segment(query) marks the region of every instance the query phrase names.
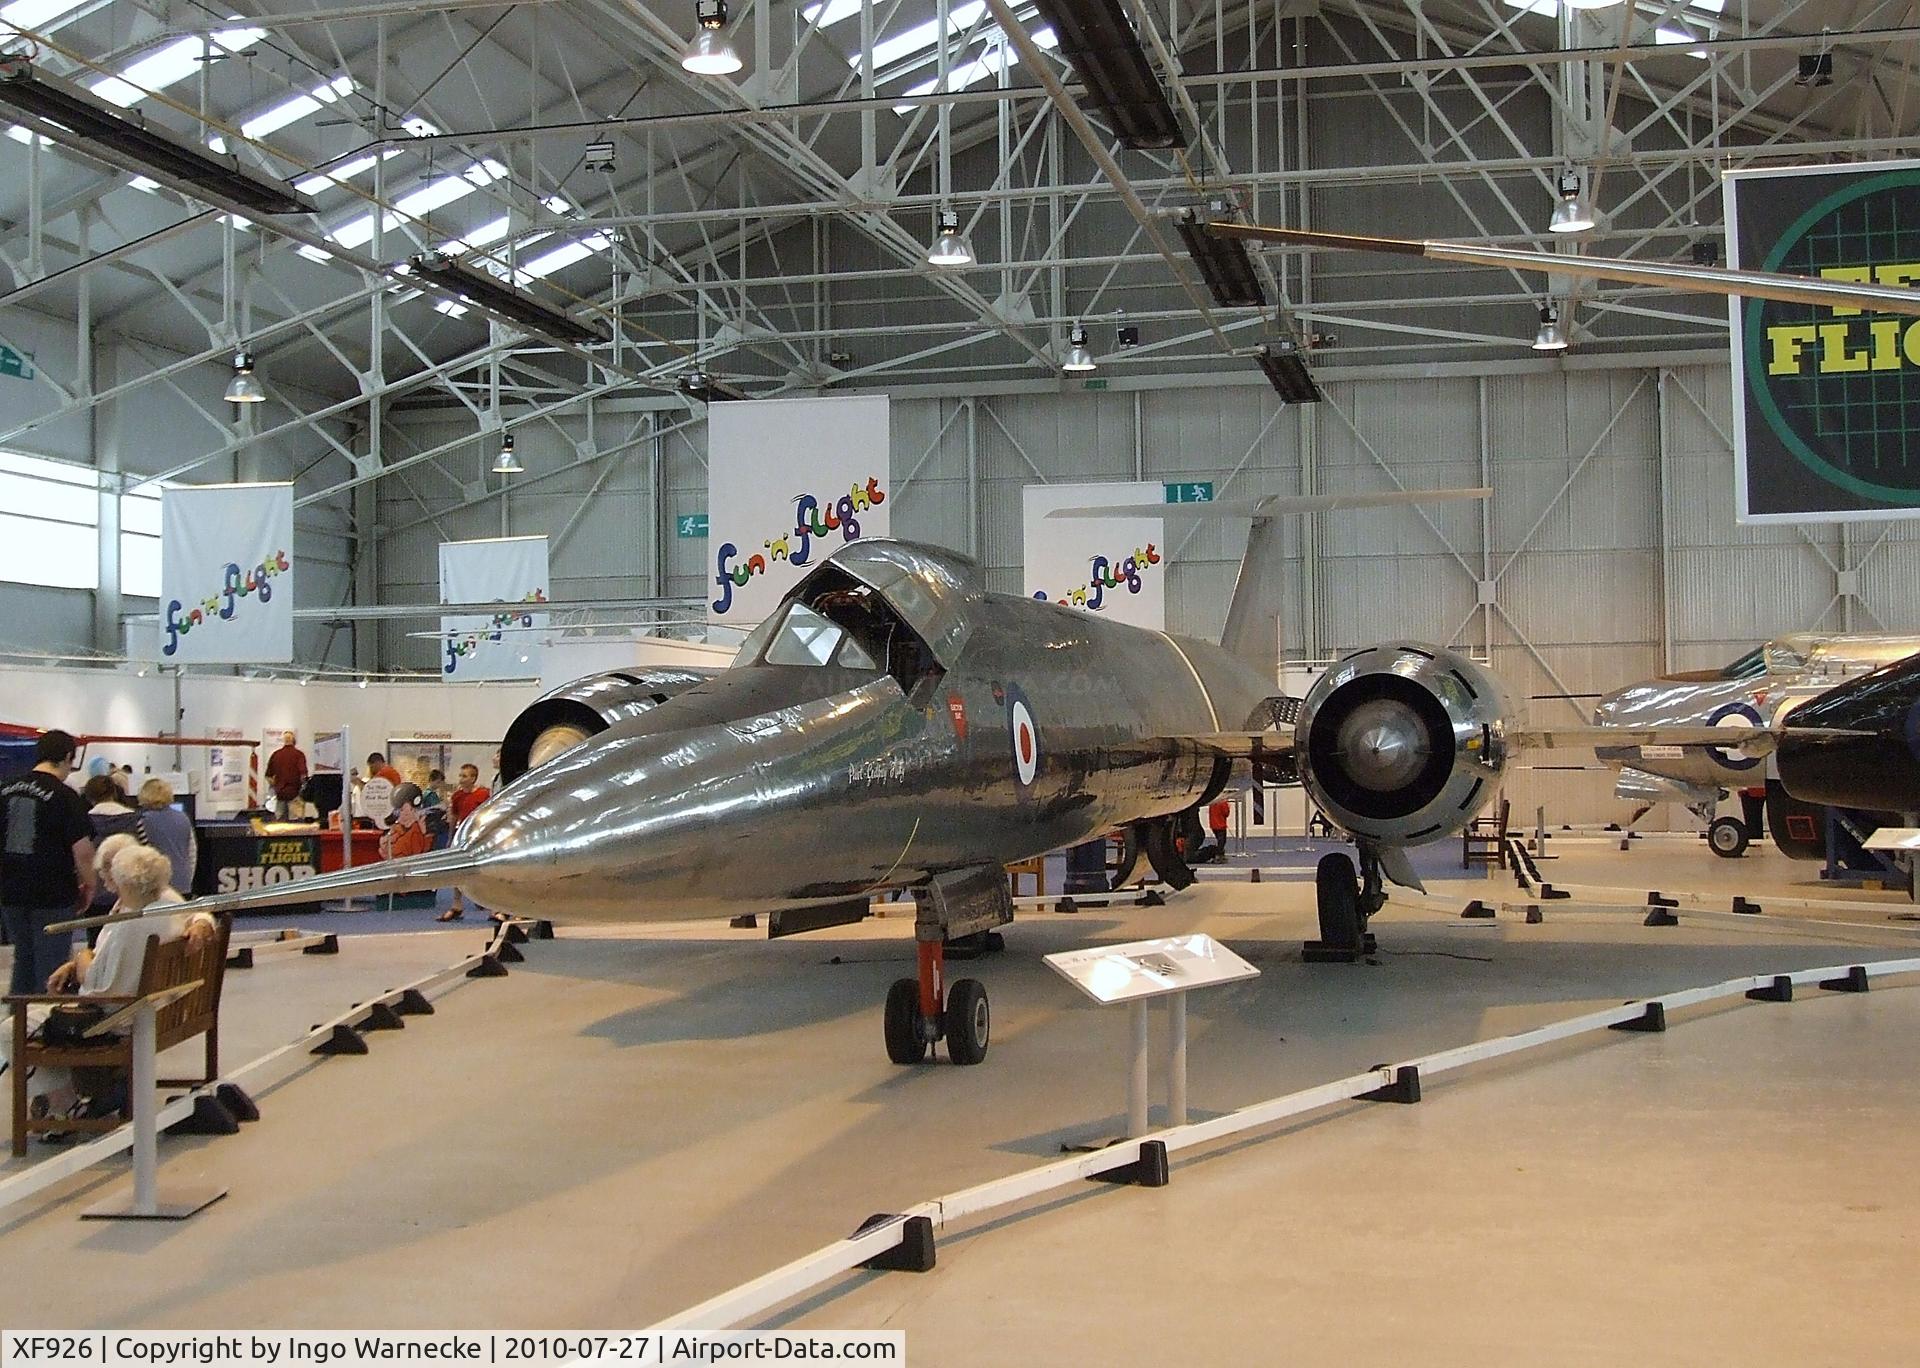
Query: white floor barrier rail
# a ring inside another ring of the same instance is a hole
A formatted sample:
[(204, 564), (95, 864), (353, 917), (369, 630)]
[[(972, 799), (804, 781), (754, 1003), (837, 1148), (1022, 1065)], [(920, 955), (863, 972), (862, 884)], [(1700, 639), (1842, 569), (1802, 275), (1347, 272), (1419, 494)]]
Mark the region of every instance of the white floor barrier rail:
[(974, 1186), (868, 1222), (854, 1234), (654, 1324), (651, 1330), (720, 1329), (741, 1325), (859, 1268), (929, 1271), (933, 1266), (933, 1236), (949, 1225), (1096, 1178), (1134, 1171), (1160, 1176), (1121, 1179), (1155, 1187), (1166, 1182), (1165, 1156), (1345, 1103), (1362, 1100), (1410, 1103), (1420, 1101), (1420, 1079), (1549, 1045), (1596, 1030), (1664, 1031), (1668, 1012), (1733, 998), (1772, 1002), (1791, 1002), (1794, 988), (1812, 986), (1834, 992), (1863, 992), (1872, 979), (1920, 973), (1920, 957), (1849, 963), (1783, 973), (1749, 975), (1633, 1001), (1526, 1031), (1371, 1069), (1202, 1121), (1170, 1128)]

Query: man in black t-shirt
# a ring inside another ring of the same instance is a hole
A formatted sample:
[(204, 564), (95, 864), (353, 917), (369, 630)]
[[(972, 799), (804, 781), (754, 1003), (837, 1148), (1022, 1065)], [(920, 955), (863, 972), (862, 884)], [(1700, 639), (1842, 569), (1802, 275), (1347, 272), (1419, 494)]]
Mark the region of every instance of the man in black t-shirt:
[(64, 781), (74, 768), (75, 740), (66, 732), (52, 729), (38, 738), (36, 768), (0, 785), (0, 914), (14, 949), (10, 993), (31, 994), (45, 992), (48, 976), (71, 956), (72, 933), (48, 933), (47, 924), (85, 915), (94, 892), (92, 830), (83, 798)]

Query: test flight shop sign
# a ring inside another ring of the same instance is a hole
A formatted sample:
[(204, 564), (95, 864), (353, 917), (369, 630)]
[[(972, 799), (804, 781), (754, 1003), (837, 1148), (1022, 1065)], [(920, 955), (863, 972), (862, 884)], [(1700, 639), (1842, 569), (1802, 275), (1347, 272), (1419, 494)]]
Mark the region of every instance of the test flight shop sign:
[[(1737, 297), (1731, 299), (1738, 514), (1742, 523), (1840, 521), (1920, 516), (1920, 317)], [(1906, 288), (1920, 287), (1920, 161), (1733, 172), (1725, 178), (1725, 211), (1731, 266)]]

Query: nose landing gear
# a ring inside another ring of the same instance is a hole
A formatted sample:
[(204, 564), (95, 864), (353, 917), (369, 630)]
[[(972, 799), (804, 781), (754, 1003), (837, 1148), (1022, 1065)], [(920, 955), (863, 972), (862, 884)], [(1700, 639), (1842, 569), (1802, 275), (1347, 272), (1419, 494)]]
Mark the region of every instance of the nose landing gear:
[(942, 1006), (945, 952), (944, 940), (917, 940), (918, 979), (899, 978), (889, 988), (884, 1013), (884, 1037), (889, 1060), (900, 1065), (922, 1063), (935, 1043), (945, 1039), (949, 1058), (956, 1065), (979, 1064), (986, 1056), (990, 1036), (991, 1016), (986, 987), (976, 979), (960, 979), (945, 989)]
[(1316, 867), (1316, 896), (1321, 939), (1304, 944), (1303, 959), (1307, 962), (1350, 962), (1376, 949), (1375, 938), (1365, 929), (1371, 917), (1386, 902), (1380, 859), (1363, 846), (1360, 851), (1360, 873), (1356, 873), (1353, 859), (1341, 851), (1322, 856)]

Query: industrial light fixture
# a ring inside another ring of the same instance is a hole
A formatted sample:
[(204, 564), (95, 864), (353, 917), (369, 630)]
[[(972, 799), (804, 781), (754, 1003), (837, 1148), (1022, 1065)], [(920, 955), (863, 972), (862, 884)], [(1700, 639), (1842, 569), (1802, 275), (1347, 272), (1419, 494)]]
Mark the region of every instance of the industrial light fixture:
[(957, 213), (950, 208), (943, 208), (939, 214), (939, 230), (927, 254), (927, 262), (935, 267), (954, 268), (973, 265), (977, 258), (966, 235), (960, 231)]
[(1549, 303), (1539, 310), (1539, 327), (1531, 349), (1542, 352), (1557, 352), (1566, 350), (1570, 346), (1556, 307)]
[(1117, 329), (1116, 338), (1116, 344), (1121, 349), (1131, 349), (1141, 344), (1141, 332), (1138, 326), (1121, 326)]
[(252, 355), (244, 350), (236, 354), (233, 363), (233, 375), (225, 391), (225, 399), (232, 403), (248, 404), (264, 402), (268, 397), (254, 373), (254, 363)]
[(220, 205), (259, 215), (282, 215), (318, 212), (318, 205), (286, 183), (249, 171), (231, 154), (213, 152), (148, 121), (140, 112), (124, 111), (89, 90), (38, 69), (26, 55), (16, 53), (0, 57), (0, 102), (33, 120), (33, 130), (55, 141), (86, 151), (116, 153), (140, 163), (155, 177), (178, 188), (208, 192)]
[(492, 473), (500, 475), (511, 475), (522, 473), (523, 469), (515, 456), (514, 436), (510, 433), (503, 436), (499, 454), (492, 468)]
[(1298, 345), (1292, 337), (1280, 336), (1261, 344), (1256, 350), (1257, 363), (1283, 401), (1296, 404), (1319, 402), (1323, 396), (1304, 361)]
[(1216, 303), (1221, 307), (1262, 307), (1268, 302), (1244, 239), (1217, 236), (1207, 228), (1214, 221), (1237, 221), (1238, 215), (1230, 201), (1216, 200), (1205, 206), (1188, 206), (1174, 212), (1175, 226), (1190, 256)]
[(703, 370), (697, 369), (679, 376), (678, 388), (689, 397), (707, 403), (723, 401), (742, 401), (751, 398), (749, 394), (728, 382), (715, 378)]
[(1088, 335), (1084, 327), (1076, 322), (1070, 335), (1070, 345), (1061, 364), (1061, 371), (1072, 374), (1081, 374), (1093, 372), (1098, 367), (1087, 345)]
[(1589, 231), (1595, 227), (1595, 217), (1580, 175), (1572, 170), (1565, 170), (1559, 176), (1557, 184), (1559, 197), (1548, 223), (1549, 231), (1556, 233), (1577, 233)]
[(1085, 88), (1078, 101), (1113, 129), (1123, 146), (1133, 149), (1163, 149), (1187, 146), (1188, 140), (1120, 0), (1035, 0), (1040, 17), (1059, 39), (1059, 49)]
[(589, 173), (615, 174), (617, 168), (614, 143), (610, 141), (596, 141), (587, 144), (581, 170)]
[(475, 270), (443, 254), (429, 251), (409, 258), (412, 276), (521, 328), (570, 345), (586, 346), (611, 340), (603, 328), (579, 321), (484, 271)]
[(724, 0), (697, 0), (696, 12), (699, 29), (681, 57), (681, 67), (689, 73), (706, 76), (726, 76), (740, 71), (743, 64), (737, 52), (722, 32), (728, 21), (728, 11)]

